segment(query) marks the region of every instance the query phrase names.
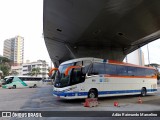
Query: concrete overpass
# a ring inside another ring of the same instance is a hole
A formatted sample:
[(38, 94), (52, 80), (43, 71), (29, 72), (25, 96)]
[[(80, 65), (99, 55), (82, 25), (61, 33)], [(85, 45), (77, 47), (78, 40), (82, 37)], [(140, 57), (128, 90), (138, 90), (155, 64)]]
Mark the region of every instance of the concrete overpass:
[(55, 66), (57, 66), (62, 62), (71, 59), (81, 57), (97, 57), (118, 60), (122, 61), (127, 54), (146, 44), (159, 38), (160, 36), (160, 0), (44, 0), (43, 23), (44, 37), (48, 52)]

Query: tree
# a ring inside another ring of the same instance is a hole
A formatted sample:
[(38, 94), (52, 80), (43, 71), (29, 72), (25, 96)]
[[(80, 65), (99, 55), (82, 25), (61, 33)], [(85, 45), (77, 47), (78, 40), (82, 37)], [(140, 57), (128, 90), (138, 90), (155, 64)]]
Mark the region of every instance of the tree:
[(157, 79), (160, 80), (160, 76), (159, 67), (160, 65), (156, 63), (152, 63), (144, 66), (151, 66), (155, 68), (157, 73)]
[(4, 64), (0, 64), (0, 70), (3, 71), (3, 75), (6, 76), (8, 76), (9, 75), (10, 67)]
[(38, 76), (39, 73), (40, 75), (40, 68), (38, 67), (36, 68), (32, 68), (31, 73), (30, 71), (29, 75), (34, 76)]
[(150, 64), (149, 65), (156, 68), (160, 65), (159, 64), (155, 63), (154, 63)]
[(8, 58), (2, 57), (0, 55), (0, 63), (6, 63), (4, 62), (10, 63), (11, 62)]
[(9, 75), (10, 67), (11, 69), (10, 65), (11, 67), (11, 62), (8, 58), (2, 57), (0, 57), (0, 69), (3, 73), (3, 76), (8, 76)]
[(13, 70), (12, 72), (11, 70), (11, 75), (17, 76), (19, 73), (17, 71)]

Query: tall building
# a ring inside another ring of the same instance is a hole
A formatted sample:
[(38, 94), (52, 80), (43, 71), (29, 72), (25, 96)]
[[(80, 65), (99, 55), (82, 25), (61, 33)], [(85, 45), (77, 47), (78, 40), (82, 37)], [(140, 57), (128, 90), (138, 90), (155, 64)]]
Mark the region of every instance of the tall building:
[(144, 66), (144, 54), (141, 49), (140, 47), (139, 49), (138, 49), (133, 52), (129, 54), (125, 57), (124, 62), (125, 62), (138, 65)]
[(16, 37), (8, 39), (5, 40), (4, 43), (3, 56), (9, 59), (15, 64), (19, 64), (23, 63), (24, 53), (24, 38), (20, 36), (16, 36)]

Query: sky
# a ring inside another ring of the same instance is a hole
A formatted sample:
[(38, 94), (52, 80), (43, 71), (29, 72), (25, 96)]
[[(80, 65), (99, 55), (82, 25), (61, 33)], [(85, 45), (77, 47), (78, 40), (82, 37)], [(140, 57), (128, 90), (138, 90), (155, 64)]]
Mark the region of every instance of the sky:
[[(46, 48), (44, 40), (42, 35), (43, 31), (43, 0), (0, 0), (0, 55), (3, 55), (3, 44), (4, 40), (10, 38), (14, 37), (18, 35), (24, 37), (24, 63), (26, 60), (35, 61), (39, 59), (46, 60), (49, 64), (51, 61), (49, 55)], [(157, 40), (153, 42), (148, 44), (149, 50), (149, 55), (150, 63), (156, 63), (160, 64), (160, 40)], [(148, 64), (148, 56), (147, 47), (145, 46), (141, 48), (144, 53), (145, 63), (146, 64)]]
[[(148, 50), (147, 49), (147, 45), (143, 46), (142, 49), (142, 50), (144, 54), (145, 64), (148, 64), (149, 62), (147, 62), (150, 61), (150, 64), (151, 63), (155, 63), (160, 64), (160, 39), (158, 39), (154, 41), (149, 43), (148, 46)], [(149, 60), (148, 61), (148, 56), (148, 52), (149, 50)]]
[(50, 58), (48, 54), (44, 40), (42, 35), (43, 31), (43, 0), (0, 0), (0, 55), (3, 55), (3, 44), (5, 39), (11, 38), (16, 36), (19, 35), (23, 37), (24, 37), (24, 63), (26, 60), (35, 61), (36, 61), (40, 59), (45, 60), (50, 63)]

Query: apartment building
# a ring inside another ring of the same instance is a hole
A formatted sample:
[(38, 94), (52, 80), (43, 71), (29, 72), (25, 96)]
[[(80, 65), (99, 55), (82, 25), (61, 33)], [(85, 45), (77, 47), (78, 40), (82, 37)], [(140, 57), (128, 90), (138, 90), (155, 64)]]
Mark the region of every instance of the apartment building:
[(48, 78), (48, 70), (49, 66), (47, 62), (43, 60), (38, 60), (35, 62), (29, 62), (29, 61), (23, 64), (22, 65), (22, 75), (26, 76), (27, 74), (27, 76), (30, 75), (31, 72), (33, 68), (40, 68), (40, 72), (37, 76), (39, 77)]
[(24, 38), (20, 36), (17, 36), (9, 39), (7, 39), (4, 41), (3, 56), (9, 59), (15, 64), (21, 64), (23, 63), (24, 53)]

